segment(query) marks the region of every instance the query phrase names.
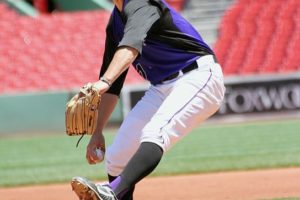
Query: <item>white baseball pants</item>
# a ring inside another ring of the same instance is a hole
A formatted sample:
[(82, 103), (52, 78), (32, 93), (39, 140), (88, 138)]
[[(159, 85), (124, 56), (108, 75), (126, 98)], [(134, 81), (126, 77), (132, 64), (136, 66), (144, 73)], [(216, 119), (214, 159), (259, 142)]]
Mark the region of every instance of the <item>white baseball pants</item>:
[(158, 85), (152, 85), (146, 92), (144, 96), (129, 113), (126, 117), (117, 133), (111, 146), (107, 148), (106, 157), (106, 165), (107, 173), (113, 176), (119, 176), (130, 159), (137, 150), (141, 142), (151, 142), (157, 144), (165, 151), (169, 150), (173, 145), (189, 133), (190, 131), (212, 115), (219, 109), (224, 96), (225, 90), (222, 71), (220, 65), (214, 62), (213, 56), (203, 56), (197, 60), (198, 68), (187, 73), (181, 74), (176, 78)]

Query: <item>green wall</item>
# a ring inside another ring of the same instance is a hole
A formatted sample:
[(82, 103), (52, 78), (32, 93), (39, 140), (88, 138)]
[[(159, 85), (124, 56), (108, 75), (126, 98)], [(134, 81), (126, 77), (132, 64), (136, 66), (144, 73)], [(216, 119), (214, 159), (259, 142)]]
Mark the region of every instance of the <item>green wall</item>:
[[(113, 4), (108, 0), (58, 0), (54, 0), (54, 2), (59, 9), (59, 10), (64, 11), (71, 11), (90, 10), (103, 9), (108, 10), (112, 10), (113, 8)], [(35, 8), (25, 1), (23, 0), (0, 0), (0, 2), (2, 1), (7, 3), (10, 7), (14, 9), (21, 14), (27, 15), (33, 17), (35, 17), (39, 15), (39, 11), (35, 9)]]
[(39, 13), (36, 9), (26, 2), (22, 0), (17, 0), (19, 1), (13, 0), (6, 0), (7, 4), (12, 8), (14, 9), (21, 14), (27, 15), (33, 17), (35, 17), (39, 15)]
[[(28, 93), (20, 95), (4, 95), (0, 96), (0, 134), (5, 133), (34, 132), (49, 132), (58, 131), (65, 132), (65, 108), (66, 102), (75, 94), (71, 92), (51, 92), (49, 93)], [(122, 111), (120, 103), (116, 108), (110, 119), (110, 123), (119, 123), (122, 119)]]
[(71, 0), (73, 1), (67, 0), (54, 0), (61, 10), (68, 11), (82, 10), (86, 10), (103, 9), (110, 10), (113, 8), (113, 4), (111, 3), (107, 0)]

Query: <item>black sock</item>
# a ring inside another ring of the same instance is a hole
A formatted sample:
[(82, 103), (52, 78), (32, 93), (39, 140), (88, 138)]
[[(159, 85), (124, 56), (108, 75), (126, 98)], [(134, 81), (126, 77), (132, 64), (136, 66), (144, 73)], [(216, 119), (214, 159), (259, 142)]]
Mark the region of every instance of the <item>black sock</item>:
[(118, 198), (122, 197), (124, 194), (138, 182), (145, 177), (151, 173), (156, 167), (159, 163), (161, 159), (163, 154), (163, 150), (156, 144), (148, 142), (143, 142), (145, 143), (142, 143), (137, 151), (128, 163), (124, 170), (120, 176), (121, 180), (119, 184), (117, 186), (114, 191)]

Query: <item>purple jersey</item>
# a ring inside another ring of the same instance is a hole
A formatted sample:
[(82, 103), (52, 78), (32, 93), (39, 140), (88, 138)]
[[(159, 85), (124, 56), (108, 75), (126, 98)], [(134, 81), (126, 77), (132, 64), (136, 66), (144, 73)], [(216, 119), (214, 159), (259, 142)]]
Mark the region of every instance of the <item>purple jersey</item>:
[[(205, 55), (214, 54), (207, 44), (203, 40), (199, 34), (189, 22), (162, 0), (128, 0), (124, 2), (122, 13), (116, 7), (113, 11), (107, 29), (106, 51), (109, 51), (108, 48), (115, 50), (121, 46), (129, 46), (139, 50), (139, 55), (133, 63), (134, 68), (138, 71), (138, 73), (155, 85), (167, 77), (192, 63), (200, 57)], [(105, 73), (109, 60), (102, 67), (101, 74)], [(118, 94), (123, 84), (117, 82)], [(124, 82), (125, 75), (119, 79)], [(105, 54), (112, 56), (113, 52)]]

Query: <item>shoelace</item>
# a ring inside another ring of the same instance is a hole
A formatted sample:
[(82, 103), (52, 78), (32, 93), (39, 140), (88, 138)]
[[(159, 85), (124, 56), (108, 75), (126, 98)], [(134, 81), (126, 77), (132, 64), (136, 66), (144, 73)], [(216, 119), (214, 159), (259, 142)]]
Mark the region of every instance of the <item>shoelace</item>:
[(80, 138), (79, 138), (77, 142), (76, 147), (77, 148), (80, 142), (84, 136), (86, 134), (82, 134)]

